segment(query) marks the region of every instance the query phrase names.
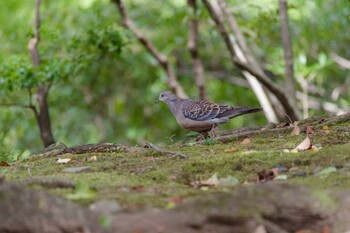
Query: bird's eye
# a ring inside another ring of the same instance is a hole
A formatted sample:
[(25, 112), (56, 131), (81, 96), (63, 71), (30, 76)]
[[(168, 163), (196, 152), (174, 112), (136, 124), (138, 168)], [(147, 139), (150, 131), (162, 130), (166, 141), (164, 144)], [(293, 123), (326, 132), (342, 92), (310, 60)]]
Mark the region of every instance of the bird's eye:
[(164, 94), (161, 94), (161, 97), (164, 97)]

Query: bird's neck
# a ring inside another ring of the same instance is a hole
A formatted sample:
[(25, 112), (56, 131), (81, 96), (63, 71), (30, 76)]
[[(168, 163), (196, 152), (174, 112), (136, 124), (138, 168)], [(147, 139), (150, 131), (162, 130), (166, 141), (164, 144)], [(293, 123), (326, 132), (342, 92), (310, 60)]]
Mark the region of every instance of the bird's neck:
[(181, 105), (180, 103), (181, 99), (175, 98), (173, 99), (169, 99), (167, 102), (167, 104), (169, 108), (175, 116), (176, 111), (177, 113), (177, 108)]

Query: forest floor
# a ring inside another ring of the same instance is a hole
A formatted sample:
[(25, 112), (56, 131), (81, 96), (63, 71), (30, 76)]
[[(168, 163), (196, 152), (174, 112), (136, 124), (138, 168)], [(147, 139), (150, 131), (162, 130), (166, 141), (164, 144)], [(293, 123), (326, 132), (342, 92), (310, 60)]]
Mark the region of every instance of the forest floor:
[[(350, 203), (341, 193), (350, 191), (350, 113), (335, 117), (314, 117), (299, 122), (297, 126), (293, 124), (270, 125), (251, 129), (236, 130), (230, 134), (219, 138), (158, 148), (150, 144), (143, 147), (131, 147), (114, 144), (87, 145), (78, 147), (66, 148), (58, 145), (50, 150), (36, 156), (9, 164), (0, 168), (4, 179), (19, 186), (47, 192), (56, 197), (62, 197), (97, 211), (102, 231), (123, 232), (320, 232), (345, 232), (349, 224), (341, 220), (339, 224), (334, 225), (336, 213), (342, 213), (349, 218), (350, 214), (343, 207), (349, 209)], [(183, 158), (178, 154), (171, 154), (164, 150), (185, 154), (188, 158)]]

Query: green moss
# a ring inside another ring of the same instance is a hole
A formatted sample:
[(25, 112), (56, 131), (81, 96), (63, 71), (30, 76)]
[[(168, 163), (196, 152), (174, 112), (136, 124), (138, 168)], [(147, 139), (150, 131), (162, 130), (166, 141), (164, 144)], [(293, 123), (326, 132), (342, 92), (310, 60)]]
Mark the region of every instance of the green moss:
[[(223, 178), (229, 175), (236, 177), (242, 183), (247, 182), (251, 183), (257, 181), (257, 172), (279, 166), (286, 167), (288, 179), (282, 182), (305, 185), (315, 190), (344, 189), (350, 188), (349, 170), (346, 164), (350, 161), (350, 135), (346, 130), (350, 128), (350, 123), (344, 122), (339, 125), (332, 125), (330, 132), (326, 133), (321, 130), (315, 130), (315, 133), (309, 136), (312, 143), (323, 147), (316, 152), (308, 151), (296, 153), (287, 153), (282, 151), (286, 149), (293, 149), (305, 138), (305, 134), (294, 136), (290, 135), (290, 129), (279, 131), (264, 131), (250, 137), (251, 143), (245, 144), (240, 143), (241, 139), (235, 139), (228, 143), (206, 143), (202, 145), (183, 146), (179, 145), (167, 146), (166, 150), (177, 151), (187, 154), (189, 158), (185, 159), (151, 150), (145, 150), (135, 153), (120, 152), (116, 153), (90, 153), (78, 155), (63, 155), (58, 157), (73, 159), (67, 164), (56, 164), (56, 157), (37, 157), (19, 161), (6, 168), (6, 179), (16, 181), (37, 177), (51, 177), (60, 178), (72, 181), (84, 181), (98, 192), (96, 197), (82, 202), (88, 203), (101, 198), (112, 198), (123, 204), (130, 206), (150, 206), (165, 207), (171, 197), (181, 196), (186, 199), (196, 196), (200, 196), (212, 193), (229, 191), (238, 187), (212, 187), (208, 189), (199, 189), (191, 186), (190, 182), (208, 179), (216, 172), (219, 178)], [(90, 166), (92, 172), (73, 174), (61, 172), (65, 167)], [(314, 176), (314, 170), (334, 166), (343, 170), (324, 176)], [(71, 189), (54, 189), (49, 191), (64, 197), (75, 191)], [(295, 175), (296, 170), (305, 176), (300, 177)], [(98, 161), (90, 161), (91, 156), (96, 156)]]

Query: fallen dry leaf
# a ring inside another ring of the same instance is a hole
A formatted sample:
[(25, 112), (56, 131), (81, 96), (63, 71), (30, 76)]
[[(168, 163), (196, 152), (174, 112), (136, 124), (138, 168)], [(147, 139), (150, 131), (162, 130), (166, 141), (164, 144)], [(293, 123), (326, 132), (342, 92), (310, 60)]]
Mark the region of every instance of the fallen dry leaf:
[(226, 149), (223, 151), (226, 153), (233, 153), (238, 151), (239, 150), (233, 147), (232, 148)]
[[(331, 231), (330, 226), (328, 225), (324, 225), (323, 230), (323, 232), (321, 233), (330, 233)], [(345, 233), (346, 233), (346, 232), (345, 231)]]
[(292, 150), (293, 152), (293, 150), (302, 151), (310, 149), (312, 145), (310, 140), (309, 137), (306, 137), (297, 147)]
[(330, 133), (330, 128), (326, 125), (322, 127), (322, 131), (327, 134), (328, 133)]
[(219, 182), (219, 180), (216, 173), (213, 176), (206, 180), (201, 181), (199, 182), (203, 185), (201, 186), (214, 186), (218, 184)]
[(314, 132), (314, 130), (308, 125), (306, 125), (306, 134), (308, 135), (309, 134), (313, 134)]
[(206, 180), (199, 181), (195, 181), (191, 182), (190, 183), (191, 186), (196, 188), (206, 186), (216, 186), (219, 182), (219, 180), (216, 173), (213, 176)]
[(1, 167), (10, 166), (7, 162), (3, 161), (0, 161), (0, 165)]
[(325, 125), (321, 128), (324, 130), (330, 130), (329, 126)]
[(277, 168), (273, 168), (268, 170), (263, 170), (257, 173), (258, 174), (258, 178), (257, 183), (264, 183), (270, 180), (272, 180), (277, 176), (278, 176), (279, 172), (278, 174), (278, 170)]
[(219, 179), (216, 172), (213, 176), (206, 180), (198, 181), (194, 181), (189, 183), (190, 186), (197, 188), (201, 188), (205, 191), (208, 190), (208, 187), (217, 186), (234, 186), (240, 183), (240, 182), (236, 177), (229, 175), (226, 177)]
[(176, 207), (177, 205), (182, 203), (183, 202), (183, 198), (179, 196), (174, 196), (176, 197), (168, 198), (167, 200), (166, 209), (171, 209)]
[(130, 188), (130, 190), (138, 192), (141, 192), (145, 190), (145, 186), (141, 185), (135, 185), (137, 186), (132, 186), (128, 187)]
[(92, 156), (88, 158), (88, 161), (97, 161), (97, 156)]
[(169, 198), (168, 197), (167, 202), (170, 202), (176, 204), (181, 204), (183, 201), (184, 200), (183, 197), (179, 196), (176, 196), (174, 197)]
[(71, 162), (71, 158), (58, 158), (56, 162), (57, 163), (61, 164), (65, 164), (69, 162), (70, 160)]
[(248, 138), (243, 139), (240, 143), (241, 144), (250, 144), (251, 142), (252, 141)]
[(260, 225), (252, 232), (255, 233), (267, 233), (267, 231), (265, 227), (266, 226)]
[(298, 127), (298, 123), (296, 120), (294, 123), (294, 127), (291, 133), (291, 135), (299, 135), (300, 133), (300, 128)]

